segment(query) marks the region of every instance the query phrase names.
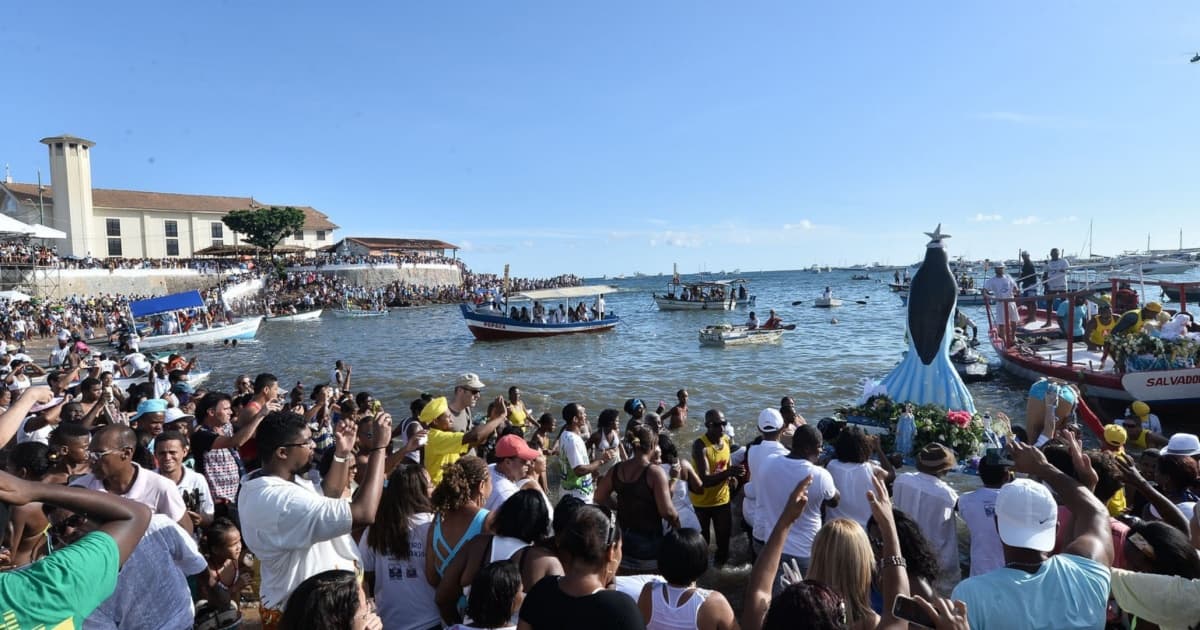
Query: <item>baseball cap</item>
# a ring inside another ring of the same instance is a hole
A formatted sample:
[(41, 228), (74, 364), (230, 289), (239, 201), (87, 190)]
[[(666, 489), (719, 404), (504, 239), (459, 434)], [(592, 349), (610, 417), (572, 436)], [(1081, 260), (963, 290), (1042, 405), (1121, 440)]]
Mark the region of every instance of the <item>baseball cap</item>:
[(1147, 303), (1144, 307), (1144, 309), (1153, 313), (1159, 313), (1162, 311), (1162, 307), (1160, 303), (1151, 301)]
[(995, 512), (998, 532), (1002, 541), (1009, 546), (1049, 552), (1054, 548), (1057, 523), (1057, 505), (1049, 490), (1039, 483), (1029, 479), (1017, 479), (1001, 487), (996, 499)]
[(460, 387), (469, 389), (480, 390), (484, 389), (485, 385), (475, 373), (464, 373), (457, 378), (456, 387)]
[(1104, 431), (1104, 440), (1108, 445), (1117, 447), (1122, 446), (1127, 442), (1128, 434), (1126, 430), (1123, 426), (1116, 424), (1110, 424), (1105, 426)]
[(419, 419), (422, 423), (427, 425), (448, 411), (448, 405), (446, 397), (436, 397), (429, 401), (424, 407), (419, 415)]
[(57, 338), (60, 341), (71, 341), (71, 335), (68, 331), (64, 329), (59, 331)]
[(172, 407), (165, 410), (164, 424), (168, 424), (179, 421), (186, 420), (194, 422), (195, 418), (193, 414), (187, 414), (177, 407)]
[(1177, 455), (1192, 456), (1200, 454), (1200, 439), (1195, 434), (1185, 433), (1176, 433), (1170, 438), (1166, 448), (1160, 452), (1164, 455)]
[(757, 420), (757, 426), (759, 430), (765, 433), (770, 432), (774, 432), (780, 430), (784, 422), (781, 414), (778, 410), (771, 408), (766, 408), (761, 411)]
[(1146, 417), (1150, 412), (1150, 408), (1144, 401), (1137, 400), (1132, 403), (1130, 408), (1133, 413), (1134, 414), (1139, 417)]
[(498, 458), (503, 458), (518, 457), (529, 462), (535, 459), (541, 454), (538, 451), (530, 447), (520, 436), (511, 434), (503, 437), (497, 442), (495, 449), (495, 453)]
[(152, 398), (141, 401), (138, 406), (135, 415), (129, 419), (136, 420), (146, 413), (165, 413), (167, 410), (167, 401), (160, 398)]

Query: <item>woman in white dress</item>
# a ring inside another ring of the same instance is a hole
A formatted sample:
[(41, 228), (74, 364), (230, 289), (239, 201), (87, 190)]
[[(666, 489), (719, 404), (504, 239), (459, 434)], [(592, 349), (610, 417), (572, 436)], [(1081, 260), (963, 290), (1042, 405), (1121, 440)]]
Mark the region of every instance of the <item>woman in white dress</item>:
[[(702, 482), (689, 461), (680, 458), (676, 447), (667, 432), (659, 435), (659, 441), (657, 453), (652, 461), (661, 465), (667, 473), (670, 480), (671, 499), (680, 521), (680, 527), (700, 530), (700, 524), (689, 497), (689, 492), (698, 493), (703, 490)], [(669, 529), (664, 520), (664, 530)]]

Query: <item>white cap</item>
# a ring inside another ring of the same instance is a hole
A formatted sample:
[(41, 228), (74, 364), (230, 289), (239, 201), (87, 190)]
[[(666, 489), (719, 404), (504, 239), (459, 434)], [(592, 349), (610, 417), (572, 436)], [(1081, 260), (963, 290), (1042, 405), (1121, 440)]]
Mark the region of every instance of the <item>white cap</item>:
[(1200, 453), (1200, 439), (1195, 434), (1185, 433), (1176, 433), (1170, 438), (1166, 449), (1162, 451), (1162, 455), (1177, 455), (1194, 456)]
[(1057, 505), (1050, 491), (1039, 483), (1028, 479), (1017, 479), (1003, 486), (996, 497), (995, 512), (998, 532), (1002, 541), (1009, 546), (1048, 552), (1053, 550), (1055, 543), (1057, 523)]
[(186, 418), (194, 422), (195, 418), (192, 414), (187, 414), (177, 407), (170, 407), (166, 409), (164, 419), (164, 424), (169, 424)]
[(784, 423), (781, 413), (777, 410), (773, 408), (766, 408), (761, 411), (757, 420), (757, 426), (760, 431), (765, 432), (772, 432), (779, 431), (782, 427)]

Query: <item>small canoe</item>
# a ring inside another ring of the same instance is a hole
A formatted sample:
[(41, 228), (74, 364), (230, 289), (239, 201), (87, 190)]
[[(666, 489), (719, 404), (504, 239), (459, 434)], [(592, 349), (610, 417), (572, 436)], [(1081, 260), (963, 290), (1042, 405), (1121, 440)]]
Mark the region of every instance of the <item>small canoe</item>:
[(381, 310), (349, 309), (333, 309), (331, 311), (335, 317), (344, 318), (358, 318), (381, 317), (387, 316), (389, 311), (385, 309)]
[(729, 346), (752, 345), (778, 342), (784, 334), (784, 329), (750, 329), (744, 326), (734, 326), (727, 324), (704, 327), (699, 332), (699, 341), (701, 346), (725, 347)]
[(267, 317), (265, 321), (272, 322), (291, 322), (310, 321), (319, 319), (324, 309), (317, 309), (300, 313)]
[(829, 298), (821, 297), (814, 300), (813, 306), (817, 308), (829, 308), (842, 306), (842, 299), (831, 297)]

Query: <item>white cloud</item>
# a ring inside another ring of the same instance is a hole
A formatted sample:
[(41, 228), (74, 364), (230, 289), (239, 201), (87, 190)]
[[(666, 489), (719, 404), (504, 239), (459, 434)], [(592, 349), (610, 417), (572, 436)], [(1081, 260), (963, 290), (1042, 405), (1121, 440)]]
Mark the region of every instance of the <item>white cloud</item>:
[(1003, 218), (1003, 216), (998, 214), (988, 214), (978, 213), (969, 221), (978, 222), (992, 222), (1001, 221)]
[(698, 248), (702, 246), (704, 242), (702, 237), (698, 234), (690, 232), (667, 231), (654, 234), (649, 240), (650, 246), (654, 247), (660, 244), (662, 245), (680, 248)]
[(783, 226), (784, 230), (810, 230), (814, 228), (813, 223), (807, 219), (803, 219), (796, 223), (788, 223)]
[(1030, 216), (1023, 217), (1013, 220), (1011, 224), (1018, 225), (1031, 225), (1036, 224), (1041, 222), (1041, 219), (1039, 217), (1030, 215)]

